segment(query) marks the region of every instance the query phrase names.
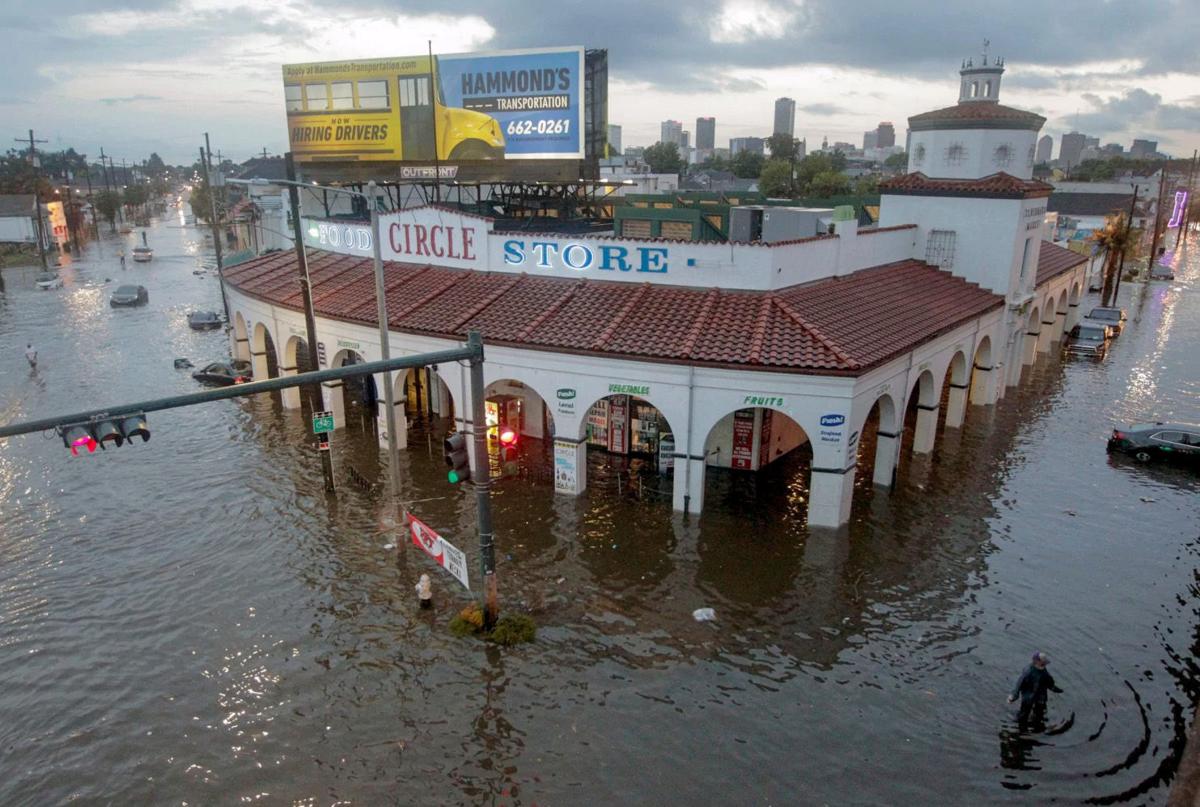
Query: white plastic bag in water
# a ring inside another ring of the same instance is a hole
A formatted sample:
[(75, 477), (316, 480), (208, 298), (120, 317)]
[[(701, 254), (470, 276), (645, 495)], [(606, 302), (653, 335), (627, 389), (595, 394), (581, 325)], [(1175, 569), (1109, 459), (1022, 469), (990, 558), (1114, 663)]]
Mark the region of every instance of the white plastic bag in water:
[(712, 621), (716, 619), (714, 608), (706, 607), (704, 608), (699, 608), (693, 611), (693, 616), (695, 620), (699, 622)]

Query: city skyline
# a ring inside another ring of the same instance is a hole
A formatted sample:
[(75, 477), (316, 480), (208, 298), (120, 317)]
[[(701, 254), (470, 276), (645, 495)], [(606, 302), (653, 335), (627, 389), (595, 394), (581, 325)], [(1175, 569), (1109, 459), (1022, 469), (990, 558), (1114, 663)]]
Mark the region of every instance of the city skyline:
[[(625, 145), (652, 145), (664, 116), (688, 122), (707, 115), (717, 118), (715, 141), (770, 134), (773, 101), (780, 96), (796, 99), (795, 137), (855, 143), (881, 120), (894, 120), (899, 144), (909, 115), (954, 104), (958, 64), (980, 50), (984, 33), (1009, 65), (1002, 103), (1046, 115), (1044, 131), (1056, 140), (1072, 129), (1092, 133), (1106, 143), (1157, 139), (1161, 151), (1183, 156), (1200, 145), (1200, 59), (1188, 45), (1182, 25), (1159, 30), (1153, 20), (1173, 12), (1170, 2), (1149, 3), (1133, 21), (1116, 9), (1069, 3), (1060, 16), (1027, 26), (1015, 9), (1009, 22), (989, 17), (985, 33), (969, 8), (949, 19), (933, 10), (880, 6), (823, 14), (821, 0), (805, 3), (707, 2), (698, 15), (667, 4), (607, 7), (603, 14), (569, 4), (551, 10), (529, 6), (540, 22), (534, 29), (506, 24), (522, 10), (463, 1), (451, 15), (432, 2), (407, 2), (400, 6), (286, 0), (267, 8), (241, 0), (67, 0), (49, 17), (29, 0), (18, 0), (5, 16), (12, 32), (7, 83), (0, 95), (0, 112), (12, 139), (34, 127), (50, 149), (72, 147), (91, 156), (122, 142), (120, 156), (139, 157), (155, 151), (171, 162), (190, 162), (205, 130), (224, 153), (242, 160), (264, 149), (277, 154), (287, 147), (280, 66), (286, 62), (422, 54), (429, 39), (438, 53), (569, 44), (609, 48), (609, 121), (622, 126)], [(623, 25), (635, 11), (644, 22), (631, 32)], [(662, 30), (674, 31), (667, 48), (658, 39)]]

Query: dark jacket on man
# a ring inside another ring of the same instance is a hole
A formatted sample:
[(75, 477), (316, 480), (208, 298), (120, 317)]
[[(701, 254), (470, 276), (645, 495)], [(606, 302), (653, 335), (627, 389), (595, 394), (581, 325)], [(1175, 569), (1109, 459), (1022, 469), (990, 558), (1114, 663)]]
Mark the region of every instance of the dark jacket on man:
[(1023, 706), (1030, 704), (1044, 704), (1047, 699), (1047, 693), (1051, 691), (1061, 693), (1061, 689), (1056, 686), (1053, 678), (1047, 669), (1031, 664), (1026, 669), (1018, 681), (1012, 693), (1013, 699), (1020, 697)]

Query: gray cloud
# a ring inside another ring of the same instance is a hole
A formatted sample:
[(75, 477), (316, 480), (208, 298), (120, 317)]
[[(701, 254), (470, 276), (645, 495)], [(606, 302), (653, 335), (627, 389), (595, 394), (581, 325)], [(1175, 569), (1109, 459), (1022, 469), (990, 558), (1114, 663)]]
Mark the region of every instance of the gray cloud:
[(1095, 93), (1084, 93), (1080, 96), (1092, 107), (1087, 111), (1067, 117), (1063, 122), (1084, 131), (1104, 137), (1109, 137), (1132, 134), (1140, 137), (1149, 132), (1169, 130), (1188, 131), (1200, 128), (1200, 104), (1193, 98), (1181, 103), (1165, 103), (1161, 95), (1136, 88), (1120, 95), (1104, 97)]
[(139, 102), (158, 102), (166, 99), (160, 96), (141, 94), (121, 97), (113, 97), (99, 98), (99, 102), (108, 106), (113, 106), (119, 104)]
[(847, 112), (846, 108), (830, 103), (822, 103), (818, 102), (799, 106), (798, 109), (811, 115), (820, 116), (834, 116)]

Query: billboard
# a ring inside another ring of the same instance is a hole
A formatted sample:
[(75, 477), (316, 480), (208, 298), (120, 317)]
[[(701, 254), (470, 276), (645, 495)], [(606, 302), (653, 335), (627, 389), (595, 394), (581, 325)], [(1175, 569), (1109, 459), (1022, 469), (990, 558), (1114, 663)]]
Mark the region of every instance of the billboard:
[(577, 47), (530, 50), (446, 55), (424, 56), (284, 65), (283, 74), (290, 146), (298, 162), (357, 161), (447, 162), (584, 158), (584, 49)]

